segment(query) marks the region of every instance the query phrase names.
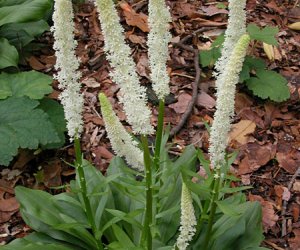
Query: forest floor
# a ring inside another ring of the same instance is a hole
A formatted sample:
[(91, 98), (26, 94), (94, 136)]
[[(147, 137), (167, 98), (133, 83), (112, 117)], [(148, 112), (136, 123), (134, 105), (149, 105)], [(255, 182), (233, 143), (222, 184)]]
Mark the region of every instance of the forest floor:
[[(300, 9), (298, 1), (278, 0), (247, 0), (247, 23), (256, 23), (259, 27), (275, 26), (279, 28), (278, 38), (279, 45), (275, 50), (275, 61), (269, 61), (261, 44), (252, 45), (249, 54), (263, 59), (269, 68), (283, 75), (288, 81), (291, 97), (287, 102), (276, 103), (256, 97), (242, 84), (238, 85), (236, 100), (234, 124), (230, 136), (228, 152), (239, 151), (231, 170), (246, 185), (252, 185), (253, 189), (248, 192), (248, 199), (259, 201), (262, 205), (264, 233), (266, 238), (263, 243), (265, 247), (278, 250), (283, 249), (295, 250), (300, 249), (300, 103), (300, 32), (288, 28), (288, 24), (300, 21)], [(184, 125), (169, 141), (171, 145), (170, 153), (176, 156), (182, 152), (187, 145), (192, 144), (201, 149), (207, 156), (208, 144), (208, 133), (204, 122), (211, 124), (215, 108), (215, 88), (212, 67), (199, 68), (195, 63), (195, 52), (209, 49), (212, 43), (226, 28), (227, 11), (214, 1), (197, 1), (177, 0), (168, 2), (172, 15), (171, 32), (173, 37), (169, 49), (168, 72), (171, 78), (170, 86), (171, 94), (166, 101), (165, 124), (170, 124), (173, 129), (186, 115), (188, 118)], [(82, 137), (82, 145), (85, 158), (89, 160), (101, 171), (105, 171), (113, 154), (105, 132), (104, 124), (100, 114), (97, 96), (100, 90), (108, 96), (119, 118), (126, 125), (125, 116), (118, 101), (119, 88), (109, 77), (110, 67), (105, 57), (103, 49), (104, 42), (96, 11), (92, 4), (75, 5), (76, 38), (78, 42), (77, 54), (81, 61), (83, 92), (85, 97), (84, 120), (84, 133)], [(33, 188), (45, 189), (53, 193), (58, 192), (50, 188), (65, 184), (74, 177), (74, 171), (62, 159), (71, 162), (74, 157), (73, 146), (68, 143), (65, 147), (58, 150), (37, 154), (23, 149), (9, 168), (1, 168), (0, 191), (0, 246), (14, 239), (26, 235), (30, 229), (22, 221), (14, 194), (13, 188), (18, 184)], [(133, 0), (120, 3), (118, 7), (127, 40), (132, 49), (132, 55), (137, 65), (137, 71), (141, 78), (141, 82), (147, 87), (149, 100), (153, 113), (152, 124), (157, 125), (157, 102), (151, 90), (146, 42), (148, 29), (147, 22), (147, 0)], [(54, 73), (55, 56), (52, 48), (53, 38), (48, 31), (40, 40), (44, 47), (28, 59), (25, 67), (52, 74)], [(53, 82), (54, 91), (49, 98), (58, 99), (58, 83)], [(200, 72), (200, 82), (197, 87), (195, 78)], [(184, 40), (186, 46), (181, 46)]]

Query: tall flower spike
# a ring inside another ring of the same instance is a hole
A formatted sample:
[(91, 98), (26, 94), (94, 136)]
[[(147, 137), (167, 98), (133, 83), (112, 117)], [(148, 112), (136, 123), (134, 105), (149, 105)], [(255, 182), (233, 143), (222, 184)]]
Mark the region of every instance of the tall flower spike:
[(74, 17), (71, 0), (55, 0), (53, 19), (54, 24), (50, 31), (53, 31), (55, 40), (53, 48), (54, 47), (56, 58), (56, 62), (55, 67), (58, 72), (55, 77), (59, 82), (59, 88), (63, 90), (60, 96), (60, 98), (64, 108), (65, 117), (67, 122), (67, 128), (71, 141), (75, 137), (79, 137), (83, 129), (82, 113), (83, 105), (83, 96), (80, 92), (81, 85), (79, 81), (81, 75), (78, 70), (79, 66), (79, 62), (75, 54), (75, 49), (77, 45), (76, 41), (74, 39), (74, 29), (73, 17)]
[[(229, 0), (229, 15), (228, 24), (227, 28), (225, 32), (225, 39), (223, 45), (221, 56), (216, 63), (215, 67), (216, 73), (215, 71), (215, 76), (222, 74), (227, 63), (233, 50), (235, 45), (238, 41), (241, 36), (246, 33), (246, 9), (245, 11), (246, 4), (246, 0)], [(224, 83), (219, 81), (216, 85), (218, 87)]]
[(150, 31), (147, 42), (148, 46), (148, 53), (151, 71), (150, 76), (153, 84), (153, 88), (155, 92), (159, 99), (163, 100), (170, 93), (169, 87), (169, 83), (170, 79), (167, 73), (166, 63), (168, 56), (168, 43), (170, 42), (171, 36), (168, 30), (168, 22), (171, 22), (171, 16), (168, 9), (165, 4), (165, 0), (149, 0), (149, 15), (148, 20)]
[(105, 40), (105, 50), (108, 58), (115, 71), (111, 74), (113, 79), (120, 87), (122, 96), (119, 100), (123, 103), (128, 122), (132, 125), (133, 132), (137, 134), (141, 134), (145, 135), (153, 133), (153, 128), (150, 122), (151, 112), (146, 103), (146, 89), (139, 84), (139, 78), (136, 72), (135, 64), (131, 56), (131, 48), (124, 42), (123, 29), (119, 22), (119, 17), (115, 8), (112, 0), (95, 0), (98, 9), (101, 26)]
[(182, 186), (181, 205), (181, 225), (179, 231), (180, 231), (180, 235), (178, 237), (176, 244), (179, 250), (184, 250), (188, 247), (189, 243), (192, 239), (196, 231), (195, 225), (196, 227), (197, 223), (195, 215), (194, 208), (195, 207), (193, 207), (191, 194), (189, 190), (184, 182), (182, 182)]
[(113, 149), (116, 154), (121, 157), (125, 157), (127, 163), (131, 165), (134, 168), (142, 172), (144, 169), (143, 153), (137, 146), (137, 142), (133, 140), (133, 139), (120, 122), (117, 116), (116, 116), (108, 99), (103, 93), (99, 93), (99, 97), (101, 108), (101, 112), (104, 120), (107, 133)]
[(216, 111), (214, 115), (214, 120), (211, 128), (210, 139), (209, 138), (210, 145), (209, 150), (211, 162), (214, 167), (218, 167), (224, 165), (225, 152), (227, 144), (228, 134), (231, 124), (231, 118), (234, 114), (234, 110), (235, 96), (236, 85), (239, 79), (239, 74), (242, 69), (243, 63), (250, 40), (249, 34), (245, 34), (240, 38), (235, 46), (227, 64), (224, 70), (224, 73), (218, 76), (217, 83), (223, 82), (223, 85), (217, 89), (216, 98), (217, 96), (216, 105)]

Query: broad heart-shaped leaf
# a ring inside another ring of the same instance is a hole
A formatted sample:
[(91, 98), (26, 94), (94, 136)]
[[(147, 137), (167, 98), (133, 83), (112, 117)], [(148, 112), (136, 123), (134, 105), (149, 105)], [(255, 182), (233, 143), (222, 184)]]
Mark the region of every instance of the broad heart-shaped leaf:
[(5, 99), (10, 96), (16, 97), (20, 97), (27, 96), (32, 99), (41, 99), (47, 94), (51, 93), (52, 89), (50, 85), (52, 82), (52, 78), (49, 76), (39, 72), (35, 71), (31, 71), (27, 72), (21, 72), (13, 74), (2, 73), (0, 76), (0, 99)]
[(32, 41), (38, 36), (42, 34), (44, 31), (49, 30), (49, 26), (46, 21), (42, 20), (40, 20), (35, 22), (19, 23), (12, 23), (6, 24), (0, 27), (0, 37), (4, 37), (8, 39), (9, 43), (13, 45), (17, 48), (21, 48), (25, 46)]
[(281, 102), (287, 100), (290, 96), (289, 88), (288, 88), (287, 84), (287, 80), (279, 74), (273, 71), (263, 70), (259, 70), (255, 73), (257, 77), (251, 77), (250, 79), (246, 80), (247, 87), (251, 90), (252, 90), (254, 94), (263, 99), (267, 99), (268, 98), (272, 100), (277, 102)]
[(262, 59), (248, 56), (246, 56), (244, 61), (242, 70), (240, 73), (240, 77), (239, 81), (242, 82), (243, 82), (249, 79), (250, 77), (250, 72), (254, 70), (256, 73), (256, 71), (261, 69), (262, 70), (266, 68), (266, 64)]
[(59, 138), (47, 114), (41, 110), (36, 108), (40, 102), (24, 97), (19, 98), (9, 98), (5, 100), (0, 100), (0, 165), (7, 165), (17, 153), (19, 148), (23, 148), (36, 149), (41, 144), (45, 145), (49, 143), (55, 143), (59, 141)]
[(12, 66), (17, 67), (19, 59), (19, 57), (17, 49), (9, 43), (7, 39), (1, 37), (0, 40), (0, 69), (1, 69)]
[(17, 22), (19, 23), (23, 22), (36, 21), (41, 19), (45, 17), (47, 13), (51, 9), (52, 5), (52, 0), (2, 0), (0, 3), (0, 26), (9, 23), (13, 23)]
[(60, 104), (56, 101), (48, 98), (45, 98), (40, 101), (40, 105), (38, 107), (48, 114), (50, 122), (52, 123), (60, 139), (61, 140), (57, 143), (52, 143), (44, 145), (43, 146), (42, 144), (43, 148), (49, 149), (58, 148), (64, 145), (65, 141), (65, 137), (64, 133), (67, 129), (66, 128), (66, 122), (64, 116), (64, 111), (62, 105)]
[(275, 45), (276, 45), (277, 47), (278, 43), (276, 39), (275, 36), (278, 32), (279, 31), (278, 27), (274, 27), (266, 26), (265, 28), (261, 29), (256, 25), (254, 24), (249, 24), (247, 27), (247, 31), (252, 39), (253, 39), (264, 42), (268, 44)]

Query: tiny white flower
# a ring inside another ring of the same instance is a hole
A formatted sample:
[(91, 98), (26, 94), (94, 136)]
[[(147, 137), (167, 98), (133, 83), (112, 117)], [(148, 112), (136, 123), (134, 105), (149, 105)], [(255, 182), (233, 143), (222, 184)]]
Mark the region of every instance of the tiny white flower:
[(214, 115), (214, 120), (211, 129), (209, 143), (210, 141), (209, 151), (211, 162), (213, 167), (223, 166), (224, 164), (226, 145), (227, 147), (228, 134), (230, 130), (231, 124), (231, 119), (234, 114), (235, 93), (236, 85), (239, 79), (239, 74), (242, 69), (244, 59), (246, 55), (248, 44), (249, 46), (250, 39), (249, 34), (244, 34), (246, 35), (241, 36), (233, 50), (228, 62), (225, 67), (224, 72), (217, 77), (217, 82), (222, 82), (223, 84), (218, 86), (216, 96), (217, 97), (216, 104), (216, 111)]
[(113, 149), (117, 156), (125, 157), (126, 162), (136, 169), (141, 172), (144, 171), (144, 165), (143, 152), (137, 147), (137, 143), (130, 135), (125, 129), (115, 114), (109, 101), (104, 94), (100, 93), (99, 97), (101, 108), (101, 112), (105, 123), (105, 127), (107, 132), (108, 137), (111, 143)]
[(71, 140), (76, 136), (79, 137), (83, 129), (82, 113), (83, 107), (83, 97), (80, 91), (81, 85), (79, 81), (81, 75), (78, 70), (79, 66), (79, 62), (75, 54), (75, 49), (77, 45), (76, 41), (74, 39), (74, 27), (73, 18), (74, 16), (72, 6), (72, 1), (68, 0), (55, 0), (53, 18), (54, 23), (52, 29), (55, 41), (53, 46), (55, 51), (56, 61), (55, 67), (58, 72), (55, 77), (59, 82), (59, 88), (63, 90), (60, 96), (61, 101), (64, 107), (64, 111), (67, 124), (68, 133)]
[(180, 250), (185, 250), (188, 246), (193, 237), (196, 232), (196, 228), (197, 222), (193, 205), (193, 201), (191, 195), (191, 194), (185, 183), (183, 181), (182, 185), (181, 206), (181, 225), (179, 230), (180, 234), (177, 239), (176, 245), (179, 249)]
[(121, 93), (120, 101), (123, 103), (128, 122), (132, 125), (133, 132), (139, 134), (147, 135), (153, 133), (153, 128), (150, 122), (151, 112), (147, 106), (146, 97), (146, 92), (145, 88), (139, 84), (139, 78), (136, 72), (135, 64), (131, 56), (131, 49), (125, 42), (122, 28), (119, 22), (119, 17), (115, 8), (112, 0), (94, 0), (99, 13), (99, 17), (104, 37), (105, 43), (104, 48), (108, 59), (114, 70), (114, 71), (111, 75), (115, 82), (120, 85)]
[[(215, 68), (216, 72), (213, 74), (216, 76), (222, 73), (225, 67), (228, 62), (235, 45), (241, 36), (246, 33), (246, 9), (245, 11), (246, 4), (246, 0), (229, 0), (229, 16), (227, 28), (225, 32), (225, 38), (222, 49), (221, 53), (221, 57), (219, 59), (216, 63)], [(217, 88), (224, 83), (219, 80), (216, 84)]]
[(149, 0), (148, 8), (149, 12), (148, 23), (149, 23), (150, 31), (147, 42), (148, 48), (148, 53), (151, 72), (150, 75), (153, 85), (153, 89), (158, 97), (158, 98), (162, 100), (170, 93), (169, 84), (170, 79), (167, 73), (166, 63), (168, 56), (168, 43), (170, 42), (171, 36), (168, 30), (168, 22), (171, 22), (171, 16), (169, 10), (166, 6), (164, 0)]

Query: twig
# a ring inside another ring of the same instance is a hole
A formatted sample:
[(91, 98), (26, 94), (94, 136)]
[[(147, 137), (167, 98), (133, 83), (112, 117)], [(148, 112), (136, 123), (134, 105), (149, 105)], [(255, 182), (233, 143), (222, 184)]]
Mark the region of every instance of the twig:
[(282, 248), (277, 246), (276, 244), (270, 241), (266, 240), (264, 240), (264, 242), (272, 247), (277, 250), (286, 250)]
[(170, 137), (172, 137), (179, 132), (186, 122), (192, 111), (197, 99), (198, 93), (198, 88), (200, 81), (201, 70), (199, 64), (199, 50), (192, 47), (184, 44), (185, 42), (194, 36), (198, 36), (199, 33), (207, 30), (211, 30), (213, 28), (211, 27), (203, 27), (186, 36), (177, 43), (173, 43), (173, 45), (194, 53), (194, 66), (196, 73), (195, 81), (193, 81), (192, 86), (192, 98), (185, 112), (181, 118), (180, 122), (173, 128), (172, 129), (170, 133)]
[[(286, 221), (287, 221), (285, 217), (285, 216), (288, 202), (289, 201), (285, 200), (284, 199), (283, 204), (281, 216), (282, 216), (282, 221), (281, 236), (283, 237), (287, 234), (286, 225)], [(295, 172), (290, 181), (288, 186), (288, 190), (291, 190), (292, 187), (294, 182), (298, 175), (300, 175), (300, 168), (299, 166), (296, 172)]]

